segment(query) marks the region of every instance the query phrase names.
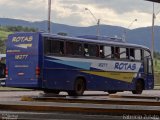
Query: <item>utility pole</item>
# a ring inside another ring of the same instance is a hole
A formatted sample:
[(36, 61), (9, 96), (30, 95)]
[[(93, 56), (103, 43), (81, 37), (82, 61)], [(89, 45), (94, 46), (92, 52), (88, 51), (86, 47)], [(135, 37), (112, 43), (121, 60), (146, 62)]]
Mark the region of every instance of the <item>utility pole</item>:
[(136, 23), (137, 19), (135, 19), (128, 25), (130, 26), (126, 27), (128, 28), (124, 30), (124, 39), (126, 42), (127, 38), (127, 30), (128, 29), (132, 26), (135, 21)]
[(154, 58), (154, 50), (155, 44), (154, 46), (155, 39), (155, 35), (154, 37), (155, 32), (155, 28), (154, 30), (155, 24), (155, 20), (157, 16), (160, 12), (160, 10), (156, 13), (155, 14), (154, 1), (153, 3), (153, 7), (152, 20), (152, 39), (151, 44), (152, 42), (151, 48), (151, 52), (153, 60)]
[(97, 19), (93, 13), (92, 13), (90, 9), (86, 8), (84, 9), (87, 10), (88, 10), (97, 23), (97, 37), (100, 36), (100, 19)]
[(97, 36), (100, 36), (100, 19), (98, 19), (97, 24)]
[(153, 3), (153, 7), (152, 20), (152, 42), (151, 51), (152, 57), (154, 60), (154, 29), (155, 19), (156, 15), (155, 17), (154, 5), (154, 1)]
[(51, 0), (48, 0), (48, 33), (52, 32), (51, 31), (51, 19), (50, 21), (51, 17)]

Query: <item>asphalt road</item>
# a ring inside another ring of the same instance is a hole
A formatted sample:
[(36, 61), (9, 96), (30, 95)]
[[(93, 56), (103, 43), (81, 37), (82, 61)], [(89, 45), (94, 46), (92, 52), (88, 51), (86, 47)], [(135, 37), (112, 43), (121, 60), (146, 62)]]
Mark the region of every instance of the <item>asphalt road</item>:
[[(125, 114), (121, 116), (105, 115), (87, 114), (77, 113), (73, 112), (75, 113), (49, 112), (34, 112), (12, 111), (2, 111), (0, 107), (0, 119), (5, 120), (18, 120), (16, 119), (25, 120), (141, 120), (160, 120), (160, 116), (155, 115), (127, 115)], [(40, 94), (44, 92), (38, 91), (8, 91), (4, 92), (0, 92), (0, 101), (5, 102), (10, 102), (8, 103), (20, 101), (20, 98), (23, 96), (37, 96), (42, 95)], [(93, 99), (104, 98), (108, 99), (108, 97), (107, 93), (101, 92), (86, 92), (86, 94), (99, 94), (103, 96), (86, 96), (84, 97), (89, 99), (90, 97)], [(155, 90), (151, 91), (143, 91), (145, 92), (141, 95), (144, 96), (160, 96), (160, 91), (158, 90)], [(118, 93), (115, 95), (126, 95), (128, 96), (133, 95), (129, 92), (121, 92), (123, 93)], [(61, 93), (61, 95), (65, 94), (67, 93)], [(118, 98), (111, 98), (113, 99), (117, 99)], [(120, 98), (118, 99), (123, 99), (124, 98)]]
[(126, 116), (118, 116), (102, 115), (87, 114), (73, 113), (64, 113), (52, 112), (48, 113), (42, 112), (25, 112), (19, 111), (15, 112), (11, 111), (0, 111), (0, 119), (5, 120), (11, 120), (9, 119), (16, 120), (20, 120), (18, 119), (23, 120), (21, 119), (26, 120), (109, 120), (107, 119), (112, 120), (125, 120), (122, 118)]
[(15, 112), (11, 111), (0, 111), (0, 119), (5, 120), (160, 120), (160, 116), (154, 115), (127, 115), (125, 114), (121, 116), (102, 115), (88, 114), (72, 113), (52, 112), (48, 113), (42, 112), (25, 112), (19, 111)]

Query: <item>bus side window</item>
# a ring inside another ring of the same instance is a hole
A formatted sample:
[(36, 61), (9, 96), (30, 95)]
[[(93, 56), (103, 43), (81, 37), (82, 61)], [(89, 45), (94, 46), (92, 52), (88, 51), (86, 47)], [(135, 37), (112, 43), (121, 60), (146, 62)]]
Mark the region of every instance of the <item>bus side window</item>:
[(64, 54), (64, 42), (63, 41), (53, 40), (51, 42), (51, 53), (56, 54), (60, 54), (60, 55)]
[(120, 58), (122, 59), (126, 59), (127, 55), (126, 57), (126, 48), (120, 48)]
[(82, 47), (83, 48), (81, 43), (77, 43), (74, 45), (75, 49), (75, 55), (81, 56), (83, 53)]
[(129, 53), (129, 48), (126, 48), (126, 59), (129, 59), (130, 54)]
[(104, 46), (100, 46), (99, 54), (101, 58), (102, 58), (106, 57), (104, 55)]
[(132, 48), (130, 48), (130, 55), (129, 59), (131, 60), (135, 60), (135, 50)]
[(111, 54), (112, 56), (111, 51), (111, 47), (109, 46), (104, 46), (104, 54), (105, 58), (111, 58)]
[(99, 52), (97, 51), (99, 51), (98, 47), (99, 48), (97, 45), (93, 44), (84, 44), (84, 54), (85, 56), (98, 57), (99, 56)]
[(112, 53), (111, 58), (119, 59), (120, 57), (120, 48), (118, 47), (113, 47), (112, 45), (111, 50), (111, 55)]
[(55, 54), (59, 54), (60, 55), (64, 54), (64, 42), (59, 40), (56, 40), (48, 38), (44, 38), (44, 53), (47, 54), (51, 54), (49, 55)]
[(115, 58), (115, 49), (112, 45), (111, 48), (111, 58)]
[(72, 52), (73, 44), (72, 42), (66, 42), (66, 54), (70, 55), (74, 54), (72, 53), (73, 51)]
[(88, 57), (89, 55), (88, 48), (88, 44), (84, 44), (84, 56)]
[(140, 49), (136, 49), (135, 52), (135, 60), (142, 60), (142, 58), (141, 55), (142, 57)]
[(66, 54), (71, 55), (79, 56), (82, 55), (83, 51), (82, 50), (82, 44), (81, 43), (73, 42), (66, 42)]
[(51, 40), (50, 40), (46, 38), (44, 38), (44, 53), (46, 54), (50, 54), (51, 52)]
[(119, 59), (120, 57), (120, 48), (119, 47), (115, 47), (115, 51), (114, 55), (116, 59)]

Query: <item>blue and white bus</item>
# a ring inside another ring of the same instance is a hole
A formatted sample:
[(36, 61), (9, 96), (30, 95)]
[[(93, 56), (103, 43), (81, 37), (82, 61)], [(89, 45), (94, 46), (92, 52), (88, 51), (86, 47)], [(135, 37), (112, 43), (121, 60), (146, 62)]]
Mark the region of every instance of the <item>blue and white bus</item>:
[(143, 90), (148, 90), (153, 89), (154, 85), (153, 63), (150, 50), (146, 47), (141, 45), (131, 44), (124, 42), (121, 40), (116, 38), (102, 37), (86, 36), (74, 37), (62, 36), (45, 33), (17, 33), (9, 35), (7, 43), (6, 70), (6, 85), (10, 87), (27, 88), (43, 90), (45, 92), (49, 92), (58, 93), (61, 91), (66, 91), (70, 95), (82, 95), (85, 91), (89, 90), (94, 91), (106, 91), (110, 93), (115, 93), (121, 91), (131, 91), (135, 94), (141, 94)]

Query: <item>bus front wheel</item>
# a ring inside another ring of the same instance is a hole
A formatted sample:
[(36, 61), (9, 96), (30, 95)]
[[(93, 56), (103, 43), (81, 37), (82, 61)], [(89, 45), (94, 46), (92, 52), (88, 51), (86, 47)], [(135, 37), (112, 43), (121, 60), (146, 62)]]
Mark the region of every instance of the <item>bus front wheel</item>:
[(134, 94), (142, 94), (144, 88), (144, 84), (142, 80), (137, 80), (135, 88), (136, 89), (131, 92)]
[(79, 96), (83, 95), (84, 91), (85, 91), (85, 87), (86, 85), (84, 79), (80, 78), (78, 78), (75, 82), (74, 86), (74, 90), (68, 91), (68, 94), (71, 96)]

